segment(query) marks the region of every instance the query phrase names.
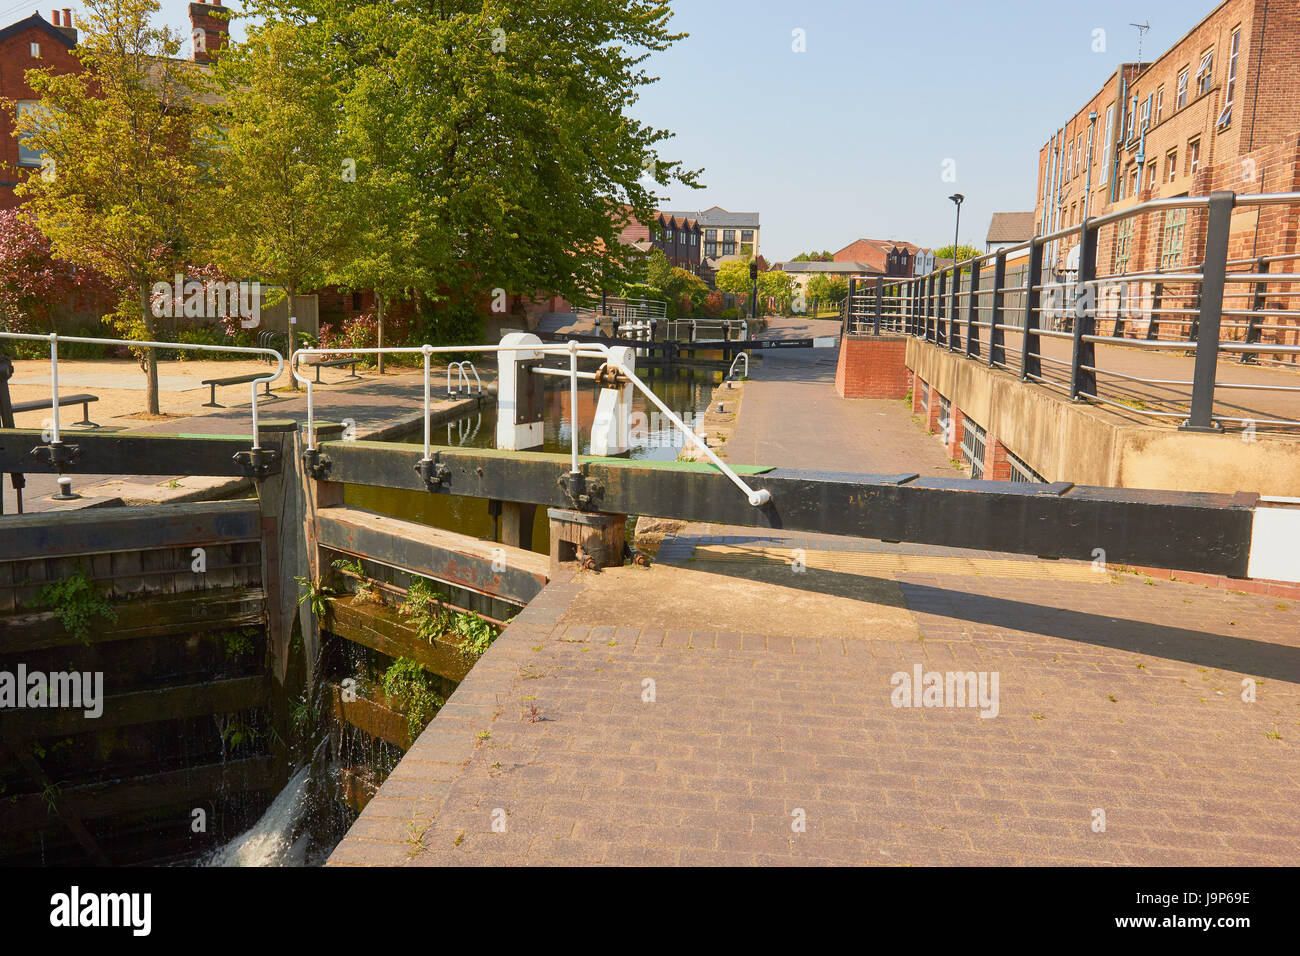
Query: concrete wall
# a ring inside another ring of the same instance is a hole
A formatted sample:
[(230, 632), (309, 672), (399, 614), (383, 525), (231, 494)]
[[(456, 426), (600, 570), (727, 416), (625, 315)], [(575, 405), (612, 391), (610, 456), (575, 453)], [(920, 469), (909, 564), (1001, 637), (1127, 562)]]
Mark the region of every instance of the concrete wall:
[[(1169, 426), (1136, 425), (1095, 406), (1075, 404), (1041, 386), (1024, 384), (1016, 377), (912, 338), (907, 341), (906, 362), (917, 378), (948, 399), (964, 418), (974, 419), (1011, 452), (1049, 481), (1063, 480), (1088, 485), (1231, 493), (1239, 491), (1288, 496), (1300, 495), (1300, 441), (1260, 436), (1248, 443), (1238, 434), (1221, 435), (1181, 432)], [(938, 398), (931, 393), (932, 410)]]

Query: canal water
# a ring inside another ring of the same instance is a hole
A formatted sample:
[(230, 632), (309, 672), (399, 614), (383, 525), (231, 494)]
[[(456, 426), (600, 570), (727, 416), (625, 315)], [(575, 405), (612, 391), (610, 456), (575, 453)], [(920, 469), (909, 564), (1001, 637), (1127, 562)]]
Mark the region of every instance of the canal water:
[[(484, 499), (350, 485), (345, 492), (347, 505), (484, 539), (495, 539), (494, 523)], [(712, 390), (721, 380), (721, 373), (708, 370), (684, 369), (646, 380), (656, 395), (679, 417), (692, 428), (709, 403)], [(648, 460), (675, 460), (684, 446), (684, 436), (639, 392), (634, 392), (631, 459)], [(495, 448), (497, 409), (493, 403), (459, 418), (433, 427), (431, 440), (436, 444), (458, 447)], [(566, 454), (570, 451), (573, 422), (568, 383), (547, 390), (543, 451)], [(581, 453), (588, 453), (598, 391), (589, 382), (582, 382), (579, 389), (577, 413)], [(548, 553), (548, 526), (545, 508), (538, 508), (534, 524), (533, 551)], [(419, 431), (395, 440), (408, 442), (422, 440)]]

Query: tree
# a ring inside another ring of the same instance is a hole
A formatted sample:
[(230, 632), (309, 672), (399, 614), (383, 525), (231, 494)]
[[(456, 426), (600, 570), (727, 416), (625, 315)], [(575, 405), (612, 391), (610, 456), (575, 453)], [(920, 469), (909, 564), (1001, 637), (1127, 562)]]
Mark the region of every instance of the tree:
[[(325, 284), (356, 232), (357, 212), (348, 205), (351, 174), (337, 120), (333, 85), (312, 45), (309, 26), (274, 20), (251, 28), (246, 42), (223, 50), (215, 76), (224, 97), (225, 126), (219, 218), (212, 226), (214, 257), (230, 275), (242, 275), (282, 287), (288, 297), (290, 322), (288, 348), (293, 354), (295, 307), (299, 293)], [(297, 380), (290, 376), (291, 387), (297, 389)]]
[[(169, 282), (190, 261), (196, 224), (210, 218), (202, 210), (215, 194), (215, 130), (202, 100), (207, 84), (198, 65), (176, 59), (182, 43), (178, 34), (151, 22), (159, 7), (156, 0), (88, 0), (75, 53), (85, 71), (57, 76), (45, 70), (28, 71), (26, 78), (43, 107), (18, 119), (18, 134), (44, 154), (43, 167), (16, 187), (58, 259), (101, 272), (112, 285), (118, 307), (111, 318), (123, 336), (152, 340), (157, 333), (149, 301), (153, 282)], [(142, 360), (147, 379), (147, 411), (159, 413), (156, 355), (147, 348)]]
[(760, 272), (758, 276), (758, 294), (760, 299), (764, 301), (772, 300), (779, 312), (785, 313), (790, 307), (794, 289), (794, 284), (792, 276), (786, 272), (773, 270), (766, 272)]
[[(984, 254), (983, 251), (974, 246), (966, 245), (957, 246), (957, 261), (961, 262)], [(953, 256), (954, 244), (949, 244), (934, 251), (935, 259), (951, 259)]]
[(715, 287), (722, 292), (738, 296), (748, 295), (752, 286), (750, 276), (750, 263), (748, 259), (734, 259), (724, 262), (718, 269), (714, 279)]
[(67, 262), (54, 258), (48, 238), (37, 228), (31, 216), (21, 209), (0, 210), (0, 330), (42, 332), (57, 331), (56, 322), (80, 295), (101, 296), (107, 292), (106, 279), (94, 270), (76, 268)]
[(697, 174), (659, 156), (658, 145), (672, 135), (628, 115), (641, 87), (654, 81), (641, 67), (646, 57), (680, 39), (666, 27), (672, 12), (666, 0), (455, 0), (434, 5), (421, 0), (354, 2), (350, 0), (262, 0), (250, 11), (257, 17), (316, 23), (323, 69), (336, 84), (340, 126), (356, 163), (357, 209), (365, 227), (364, 239), (339, 269), (340, 282), (374, 287), (382, 302), (395, 295), (466, 298), (485, 290), (527, 295), (543, 290), (579, 300), (633, 280), (639, 253), (617, 241), (628, 216), (647, 223), (658, 199), (652, 187), (677, 182), (697, 187)]
[(845, 277), (823, 273), (815, 274), (809, 281), (806, 293), (808, 298), (827, 303), (840, 304), (847, 298), (848, 290), (848, 282)]
[(815, 252), (800, 253), (791, 260), (796, 262), (809, 261), (833, 261), (833, 254), (829, 251), (824, 251), (819, 253)]

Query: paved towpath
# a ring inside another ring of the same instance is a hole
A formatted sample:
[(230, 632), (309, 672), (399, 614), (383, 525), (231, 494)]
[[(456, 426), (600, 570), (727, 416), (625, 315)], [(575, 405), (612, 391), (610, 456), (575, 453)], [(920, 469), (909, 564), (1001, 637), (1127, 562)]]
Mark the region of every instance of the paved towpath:
[[(655, 567), (613, 569), (554, 580), (495, 642), (406, 755), (331, 857), (330, 865), (709, 864), (957, 865), (962, 864), (1295, 864), (1300, 857), (1300, 610), (1290, 601), (1090, 570), (1090, 566), (841, 538), (694, 527), (665, 542)], [(807, 459), (806, 468), (843, 463), (855, 470), (891, 470), (904, 445), (791, 442), (789, 419), (747, 433), (755, 405), (778, 397), (774, 363), (746, 397), (736, 435), (761, 451)], [(872, 420), (870, 404), (838, 410), (829, 385), (818, 385), (828, 415)], [(901, 690), (917, 670), (940, 675), (941, 694)], [(826, 375), (811, 358), (806, 374)]]

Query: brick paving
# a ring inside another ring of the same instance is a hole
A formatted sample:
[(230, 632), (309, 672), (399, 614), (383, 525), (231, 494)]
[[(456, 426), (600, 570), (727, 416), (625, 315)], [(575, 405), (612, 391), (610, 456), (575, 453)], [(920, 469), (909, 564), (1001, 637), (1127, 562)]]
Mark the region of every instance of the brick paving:
[[(1125, 865), (1294, 864), (1300, 860), (1300, 606), (1276, 599), (1110, 572), (1088, 582), (1049, 572), (1054, 563), (1016, 556), (1024, 567), (999, 575), (1009, 555), (837, 537), (692, 526), (662, 544), (656, 569), (621, 568), (557, 579), (503, 632), (414, 745), (331, 857), (330, 865)], [(798, 403), (809, 376), (834, 376), (833, 351), (830, 366), (819, 366), (821, 355), (784, 355), (747, 386), (737, 433), (767, 463), (870, 472), (951, 468), (938, 443), (915, 428), (903, 403), (843, 402), (823, 380)], [(797, 577), (767, 561), (710, 560), (720, 545), (991, 559), (979, 575), (941, 572), (962, 562), (912, 561), (886, 573), (877, 561), (828, 560)], [(920, 670), (997, 677), (996, 716), (989, 691), (984, 706), (903, 706), (894, 684)], [(818, 420), (854, 424), (866, 437), (846, 442)], [(790, 594), (826, 602), (813, 623)], [(733, 461), (752, 460), (732, 438)], [(723, 595), (702, 608), (698, 595)]]
[[(1104, 584), (903, 574), (897, 582), (914, 627), (811, 640), (796, 633), (757, 633), (619, 625), (628, 607), (575, 618), (568, 610), (598, 577), (587, 575), (552, 583), (498, 639), (403, 760), (330, 859), (331, 865), (644, 864), (1293, 864), (1300, 859), (1300, 825), (1293, 816), (1300, 794), (1300, 612), (1265, 599), (1119, 575)], [(997, 673), (999, 692), (995, 718), (968, 707), (894, 707), (891, 677), (919, 665), (926, 670)], [(1255, 702), (1241, 700), (1246, 676), (1257, 680)], [(684, 574), (736, 573), (735, 568), (702, 567)], [(654, 702), (643, 700), (647, 679), (654, 681)], [(603, 575), (655, 573), (623, 568)], [(801, 810), (807, 828), (793, 829)]]

